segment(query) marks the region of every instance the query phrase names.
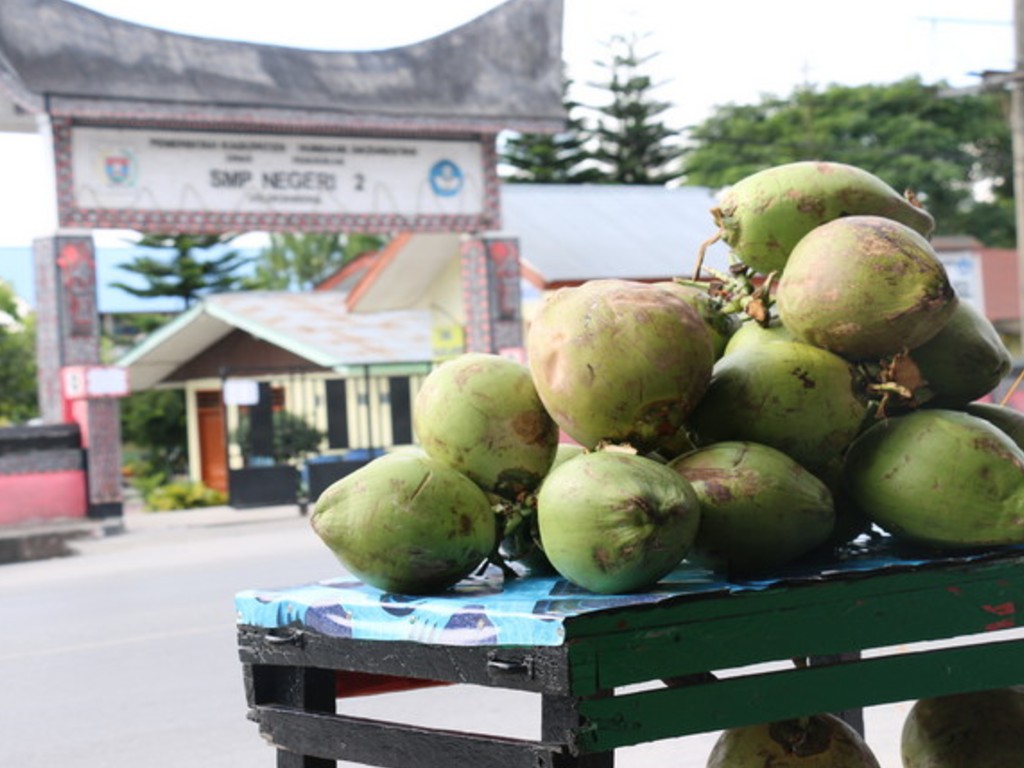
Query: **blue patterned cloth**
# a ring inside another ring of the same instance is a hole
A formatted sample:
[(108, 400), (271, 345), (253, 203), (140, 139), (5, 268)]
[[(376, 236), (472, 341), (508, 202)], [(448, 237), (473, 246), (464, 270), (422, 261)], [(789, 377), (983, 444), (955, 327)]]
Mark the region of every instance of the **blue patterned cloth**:
[(807, 559), (768, 578), (738, 581), (685, 562), (649, 590), (641, 593), (614, 595), (596, 594), (580, 588), (557, 576), (525, 575), (515, 579), (504, 579), (497, 567), (462, 581), (444, 593), (428, 596), (412, 596), (384, 592), (348, 576), (282, 589), (249, 589), (235, 595), (238, 624), (272, 629), (307, 628), (329, 636), (367, 640), (407, 641), (450, 646), (499, 645), (556, 646), (563, 643), (565, 620), (594, 611), (656, 603), (712, 593), (733, 593), (785, 585), (862, 577), (896, 569), (916, 569), (1023, 555), (1024, 547), (1011, 547), (985, 551), (936, 554), (906, 547), (885, 536), (870, 536), (819, 557)]

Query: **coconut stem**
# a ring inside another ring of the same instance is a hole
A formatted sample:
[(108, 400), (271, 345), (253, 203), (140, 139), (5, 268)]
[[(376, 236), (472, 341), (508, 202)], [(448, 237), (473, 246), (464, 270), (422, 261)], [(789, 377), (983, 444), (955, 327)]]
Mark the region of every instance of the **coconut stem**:
[(999, 405), (1005, 405), (1012, 396), (1024, 378), (1024, 368), (1016, 378), (1011, 386), (1000, 401)]
[(699, 246), (696, 264), (694, 268), (693, 277), (695, 280), (699, 279), (701, 270), (707, 249), (712, 245), (718, 242), (723, 237), (723, 230), (719, 229), (714, 236), (706, 240)]

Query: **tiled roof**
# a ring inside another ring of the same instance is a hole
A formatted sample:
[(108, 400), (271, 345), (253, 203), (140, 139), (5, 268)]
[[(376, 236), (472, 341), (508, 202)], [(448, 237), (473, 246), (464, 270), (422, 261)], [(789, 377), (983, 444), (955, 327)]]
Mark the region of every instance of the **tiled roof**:
[(147, 389), (158, 384), (174, 370), (235, 329), (243, 331), (325, 368), (343, 370), (348, 366), (429, 362), (432, 356), (429, 312), (400, 311), (357, 314), (346, 311), (343, 294), (331, 291), (307, 293), (252, 291), (209, 296), (153, 334), (142, 344), (125, 355), (117, 364), (129, 367), (130, 384), (133, 390)]

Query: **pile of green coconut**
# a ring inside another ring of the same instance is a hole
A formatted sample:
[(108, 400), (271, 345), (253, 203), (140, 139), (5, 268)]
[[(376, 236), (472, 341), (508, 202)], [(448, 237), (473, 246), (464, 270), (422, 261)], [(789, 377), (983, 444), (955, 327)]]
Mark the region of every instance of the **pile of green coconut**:
[[(730, 268), (724, 273), (704, 269), (699, 253), (692, 278), (654, 284), (608, 279), (560, 289), (546, 298), (527, 329), (527, 365), (497, 355), (469, 353), (445, 362), (428, 374), (412, 405), (417, 447), (392, 452), (333, 484), (318, 500), (311, 518), (314, 530), (350, 572), (380, 590), (419, 595), (439, 593), (490, 563), (503, 568), (507, 578), (554, 574), (597, 594), (647, 590), (685, 561), (731, 578), (765, 576), (873, 532), (936, 553), (1024, 544), (1024, 416), (1004, 405), (977, 402), (994, 393), (1010, 372), (1010, 355), (990, 321), (958, 297), (929, 240), (935, 221), (917, 200), (862, 169), (832, 162), (798, 162), (757, 172), (728, 189), (712, 212), (709, 233), (729, 247)], [(818, 740), (838, 729), (860, 759), (826, 762), (794, 758), (778, 765), (877, 766), (862, 740), (823, 717), (762, 726), (758, 742), (795, 743), (813, 727)], [(725, 732), (708, 766), (752, 768), (770, 763), (741, 758), (745, 730)], [(1003, 765), (916, 760), (909, 768)]]
[(489, 561), (513, 574), (552, 571), (590, 592), (613, 593), (645, 590), (686, 560), (729, 576), (762, 576), (875, 529), (929, 550), (943, 551), (1024, 543), (1024, 426), (1024, 416), (1007, 406), (975, 402), (994, 391), (1010, 372), (1010, 355), (990, 321), (958, 297), (929, 241), (934, 219), (919, 204), (867, 171), (835, 162), (799, 162), (758, 171), (730, 188), (712, 212), (716, 233), (730, 248), (731, 269), (703, 275), (699, 253), (694, 278), (653, 284), (605, 278), (555, 291), (538, 308), (527, 334), (528, 366), (498, 355), (468, 353), (439, 365), (426, 377), (412, 404), (417, 446), (381, 457), (326, 489), (314, 507), (312, 527), (352, 573), (383, 590), (416, 594), (441, 592)]

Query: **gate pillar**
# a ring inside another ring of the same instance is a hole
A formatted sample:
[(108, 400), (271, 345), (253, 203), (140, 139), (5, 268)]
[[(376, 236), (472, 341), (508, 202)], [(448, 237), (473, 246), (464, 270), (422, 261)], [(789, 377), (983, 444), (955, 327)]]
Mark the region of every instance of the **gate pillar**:
[(99, 518), (122, 515), (120, 410), (117, 398), (86, 399), (70, 403), (62, 386), (64, 368), (75, 366), (95, 366), (99, 364), (100, 328), (96, 287), (95, 249), (91, 234), (84, 232), (64, 232), (52, 237), (36, 239), (33, 244), (36, 288), (38, 391), (40, 413), (45, 423), (79, 423), (87, 453), (88, 515)]

